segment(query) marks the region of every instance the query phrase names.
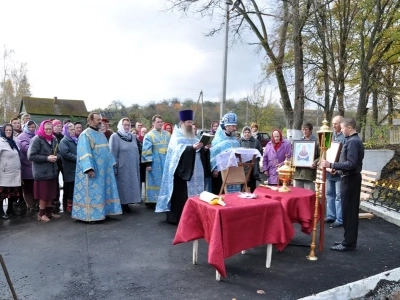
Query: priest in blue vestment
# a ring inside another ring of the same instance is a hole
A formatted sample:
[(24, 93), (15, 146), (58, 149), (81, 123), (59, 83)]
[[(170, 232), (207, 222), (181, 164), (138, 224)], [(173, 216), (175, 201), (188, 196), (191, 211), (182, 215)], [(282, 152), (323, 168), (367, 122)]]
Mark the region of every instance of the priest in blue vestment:
[(184, 206), (188, 197), (201, 195), (199, 194), (205, 190), (205, 177), (210, 175), (209, 145), (203, 145), (193, 131), (193, 110), (181, 110), (179, 114), (180, 121), (179, 125), (175, 127), (169, 143), (160, 192), (158, 198), (155, 212), (167, 212), (167, 222), (172, 223), (178, 223), (180, 219)]
[(106, 216), (122, 214), (121, 206), (113, 168), (116, 162), (110, 151), (107, 139), (103, 133), (99, 131), (101, 124), (101, 116), (97, 113), (90, 113), (88, 119), (89, 127), (80, 134), (77, 146), (77, 161), (73, 201), (72, 218), (88, 222), (104, 220)]
[[(237, 129), (237, 116), (234, 112), (230, 112), (225, 114), (215, 134), (215, 136), (212, 142), (212, 146), (210, 149), (211, 164), (212, 176), (212, 193), (218, 195), (220, 191), (222, 184), (222, 179), (220, 171), (218, 168), (216, 160), (216, 156), (221, 153), (227, 150), (232, 148), (236, 148), (240, 147), (240, 144), (236, 137), (235, 133)], [(228, 185), (227, 189), (229, 193), (238, 192), (241, 190), (240, 185)]]
[(154, 208), (157, 202), (161, 184), (161, 180), (163, 175), (164, 166), (166, 159), (168, 144), (170, 140), (170, 133), (162, 129), (163, 124), (163, 120), (161, 116), (157, 114), (152, 117), (152, 123), (154, 128), (146, 134), (143, 141), (141, 162), (146, 164), (146, 192), (145, 205)]

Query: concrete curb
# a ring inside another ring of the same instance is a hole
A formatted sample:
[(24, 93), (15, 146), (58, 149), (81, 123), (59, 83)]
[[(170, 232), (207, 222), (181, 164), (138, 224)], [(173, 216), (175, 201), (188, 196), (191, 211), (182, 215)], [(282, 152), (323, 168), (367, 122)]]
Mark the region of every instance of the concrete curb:
[(400, 227), (400, 213), (388, 209), (381, 206), (378, 206), (371, 203), (367, 201), (362, 201), (360, 205), (361, 209), (367, 212), (373, 213), (374, 215), (379, 217), (387, 221)]
[[(388, 271), (354, 282), (341, 286), (310, 296), (300, 299), (303, 300), (334, 300), (351, 299), (361, 297), (368, 293), (370, 290), (374, 290), (378, 282), (382, 279), (393, 281), (400, 281), (400, 268), (397, 268), (390, 271)], [(400, 213), (388, 209), (380, 206), (377, 206), (367, 201), (361, 201), (360, 208), (365, 211), (372, 213), (376, 216), (381, 218), (400, 227)]]
[(362, 297), (366, 294), (371, 290), (374, 290), (378, 282), (382, 279), (393, 281), (400, 281), (400, 267), (395, 269), (378, 274), (371, 277), (354, 282), (341, 286), (310, 296), (299, 299), (300, 300), (333, 300), (352, 299)]

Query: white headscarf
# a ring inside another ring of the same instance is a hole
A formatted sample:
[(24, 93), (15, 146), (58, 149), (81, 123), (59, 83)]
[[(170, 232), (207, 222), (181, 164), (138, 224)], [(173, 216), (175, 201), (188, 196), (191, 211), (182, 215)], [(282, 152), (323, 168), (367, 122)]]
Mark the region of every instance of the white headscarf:
[[(131, 125), (131, 124), (128, 118), (124, 118), (120, 120), (117, 126), (118, 132), (121, 135), (126, 137), (132, 134), (130, 133)], [(128, 132), (125, 131), (123, 127), (123, 121), (126, 121), (124, 120), (128, 120), (130, 125), (129, 128)]]

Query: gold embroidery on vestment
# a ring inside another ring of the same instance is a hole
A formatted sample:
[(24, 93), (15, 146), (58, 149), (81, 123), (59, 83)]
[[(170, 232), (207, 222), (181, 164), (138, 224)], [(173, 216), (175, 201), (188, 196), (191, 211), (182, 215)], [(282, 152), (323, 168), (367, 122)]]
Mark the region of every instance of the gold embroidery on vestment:
[(84, 155), (79, 158), (81, 160), (85, 159), (87, 157), (93, 157), (92, 154), (88, 153)]

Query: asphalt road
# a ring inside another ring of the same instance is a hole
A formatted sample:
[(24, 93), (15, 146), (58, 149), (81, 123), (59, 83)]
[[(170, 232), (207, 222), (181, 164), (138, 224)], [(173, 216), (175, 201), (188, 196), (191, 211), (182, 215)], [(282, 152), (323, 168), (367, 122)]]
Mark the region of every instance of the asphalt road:
[[(400, 250), (399, 228), (379, 218), (360, 221), (359, 242), (358, 248), (355, 252), (339, 253), (328, 250), (333, 241), (340, 241), (343, 235), (343, 228), (331, 229), (326, 225), (325, 232), (325, 251), (316, 253), (318, 261), (310, 261), (305, 258), (309, 253), (309, 247), (290, 245), (281, 252), (273, 250), (271, 269), (265, 269), (265, 247), (252, 248), (245, 255), (239, 254), (225, 260), (228, 276), (220, 282), (215, 281), (215, 271), (207, 262), (207, 245), (202, 239), (199, 244), (199, 265), (192, 265), (192, 243), (171, 245), (177, 227), (166, 223), (164, 214), (157, 214), (143, 205), (134, 205), (133, 213), (111, 218), (96, 224), (88, 224), (73, 220), (65, 213), (60, 219), (45, 223), (38, 222), (35, 216), (15, 217), (0, 224), (0, 252), (4, 258), (19, 299), (39, 300), (48, 299), (235, 299), (295, 299), (316, 293), (398, 267), (400, 262)], [(309, 245), (312, 237), (301, 233), (296, 223), (296, 234), (291, 244)], [(4, 275), (0, 272), (0, 299), (12, 299)]]

